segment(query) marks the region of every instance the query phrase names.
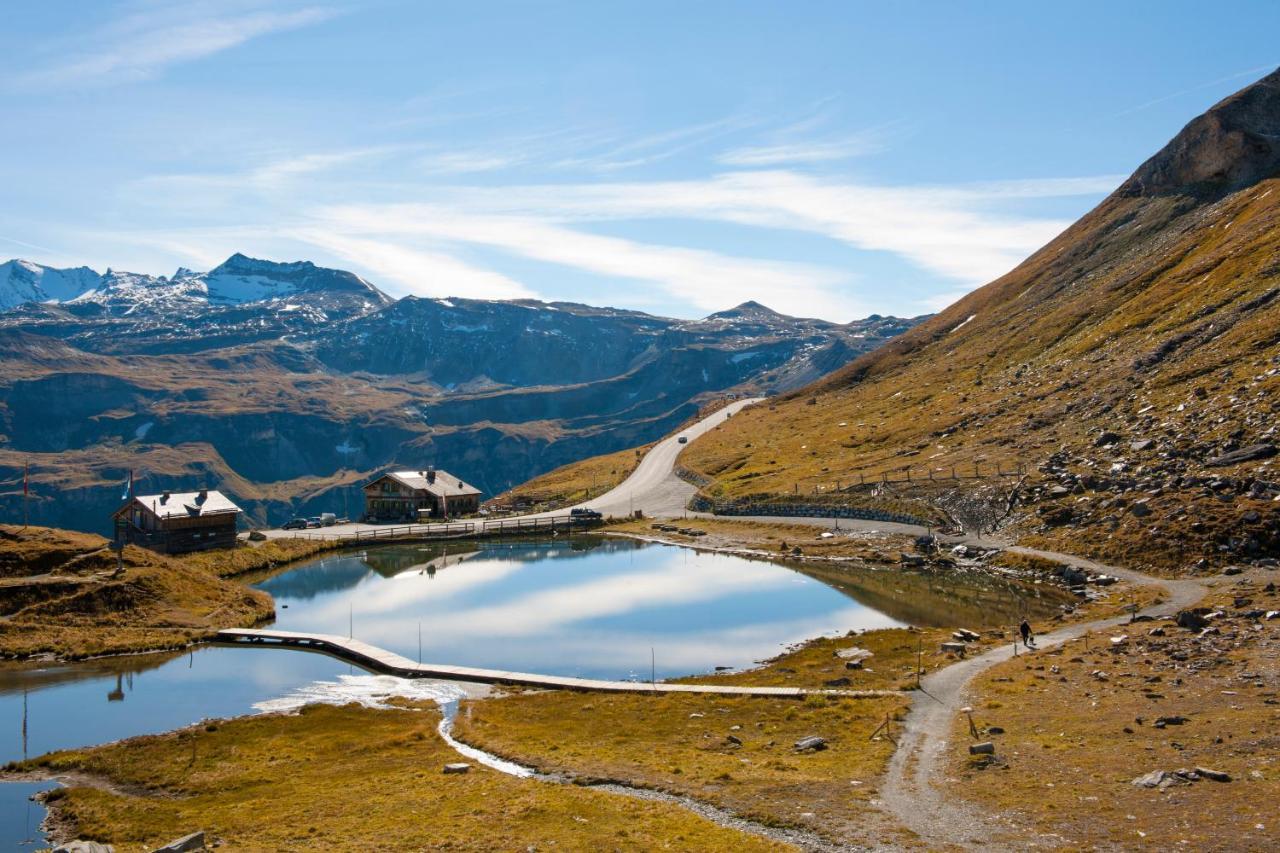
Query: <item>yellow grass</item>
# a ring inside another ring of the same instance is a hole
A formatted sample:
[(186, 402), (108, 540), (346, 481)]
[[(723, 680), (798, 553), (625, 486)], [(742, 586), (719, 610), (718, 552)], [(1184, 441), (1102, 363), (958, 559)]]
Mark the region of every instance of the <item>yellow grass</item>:
[(341, 850), (366, 851), (436, 849), (475, 850), (588, 849), (754, 851), (783, 849), (779, 845), (717, 826), (677, 806), (515, 777), (478, 766), (465, 775), (443, 775), (443, 764), (464, 760), (434, 732), (440, 715), (433, 707), (411, 706), (396, 711), (350, 707), (310, 706), (295, 716), (253, 716), (98, 748), (58, 753), (21, 765), (27, 771), (85, 773), (115, 790), (74, 785), (51, 804), (68, 835), (111, 843), (121, 852), (148, 850), (199, 827), (228, 850)]

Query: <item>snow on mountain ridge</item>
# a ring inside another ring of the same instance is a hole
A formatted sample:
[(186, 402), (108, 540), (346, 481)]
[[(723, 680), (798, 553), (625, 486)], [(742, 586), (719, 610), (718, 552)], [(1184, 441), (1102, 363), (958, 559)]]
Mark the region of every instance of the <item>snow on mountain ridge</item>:
[(102, 277), (87, 267), (58, 269), (21, 259), (13, 259), (0, 265), (0, 312), (28, 302), (65, 302), (98, 285)]
[(132, 313), (139, 310), (170, 310), (178, 308), (197, 308), (202, 304), (235, 305), (293, 299), (299, 295), (310, 296), (320, 310), (354, 306), (367, 312), (388, 304), (393, 300), (373, 285), (350, 272), (319, 267), (308, 261), (281, 263), (256, 259), (237, 253), (210, 272), (198, 273), (181, 266), (171, 278), (110, 270), (101, 275), (87, 267), (60, 270), (17, 258), (0, 265), (0, 312), (28, 303), (98, 304), (120, 313)]

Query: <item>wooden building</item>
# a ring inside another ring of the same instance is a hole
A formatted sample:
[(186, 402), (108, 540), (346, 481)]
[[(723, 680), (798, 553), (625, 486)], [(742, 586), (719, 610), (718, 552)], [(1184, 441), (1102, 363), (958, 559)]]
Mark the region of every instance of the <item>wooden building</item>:
[(163, 553), (182, 553), (217, 548), (230, 548), (236, 545), (237, 522), (241, 509), (217, 490), (201, 490), (197, 492), (166, 492), (155, 495), (136, 496), (114, 513), (115, 541), (139, 545)]
[(374, 479), (363, 487), (365, 502), (365, 519), (369, 521), (416, 521), (425, 515), (435, 518), (448, 518), (475, 513), (479, 508), (481, 491), (445, 471), (429, 468), (423, 471), (403, 471), (389, 472)]

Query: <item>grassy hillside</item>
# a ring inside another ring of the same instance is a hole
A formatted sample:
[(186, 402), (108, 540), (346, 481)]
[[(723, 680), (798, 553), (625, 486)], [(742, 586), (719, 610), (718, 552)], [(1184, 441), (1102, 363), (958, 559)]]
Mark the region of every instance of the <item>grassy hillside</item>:
[[(1153, 540), (1161, 562), (1180, 564), (1197, 555), (1231, 560), (1276, 551), (1274, 438), (1280, 375), (1280, 143), (1280, 80), (1279, 72), (1228, 99), (1195, 121), (1111, 197), (1012, 272), (967, 296), (927, 322), (806, 389), (745, 412), (689, 447), (681, 461), (716, 480), (712, 491), (729, 496), (803, 493), (910, 466), (918, 477), (981, 465), (1027, 465), (1043, 489), (1023, 493), (1041, 514), (1023, 517), (1022, 530), (1048, 535), (1085, 526), (1132, 549), (1135, 538)], [(1256, 459), (1216, 465), (1224, 453), (1259, 444)]]
[(106, 540), (96, 535), (38, 527), (0, 526), (0, 656), (17, 658), (49, 653), (64, 658), (176, 648), (207, 637), (220, 628), (252, 625), (272, 616), (275, 608), (269, 595), (223, 578), (308, 556), (324, 547), (323, 543), (287, 541), (254, 547), (169, 558), (131, 545), (123, 553), (124, 572), (116, 575), (117, 561)]
[(593, 457), (566, 465), (537, 477), (494, 498), (488, 505), (501, 508), (527, 506), (541, 511), (558, 508), (584, 502), (605, 493), (621, 483), (634, 471), (652, 444)]

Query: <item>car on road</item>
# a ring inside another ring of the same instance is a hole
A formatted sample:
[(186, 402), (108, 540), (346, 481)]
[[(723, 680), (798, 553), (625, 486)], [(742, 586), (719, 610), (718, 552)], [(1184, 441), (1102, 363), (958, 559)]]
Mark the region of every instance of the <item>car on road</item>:
[(688, 437), (686, 436), (680, 436), (678, 439), (678, 443), (684, 444), (688, 443)]
[(281, 526), (281, 529), (286, 530), (305, 529), (309, 526), (306, 518), (294, 518)]
[(602, 513), (592, 509), (579, 507), (570, 510), (570, 517), (579, 520), (599, 520), (603, 518)]

